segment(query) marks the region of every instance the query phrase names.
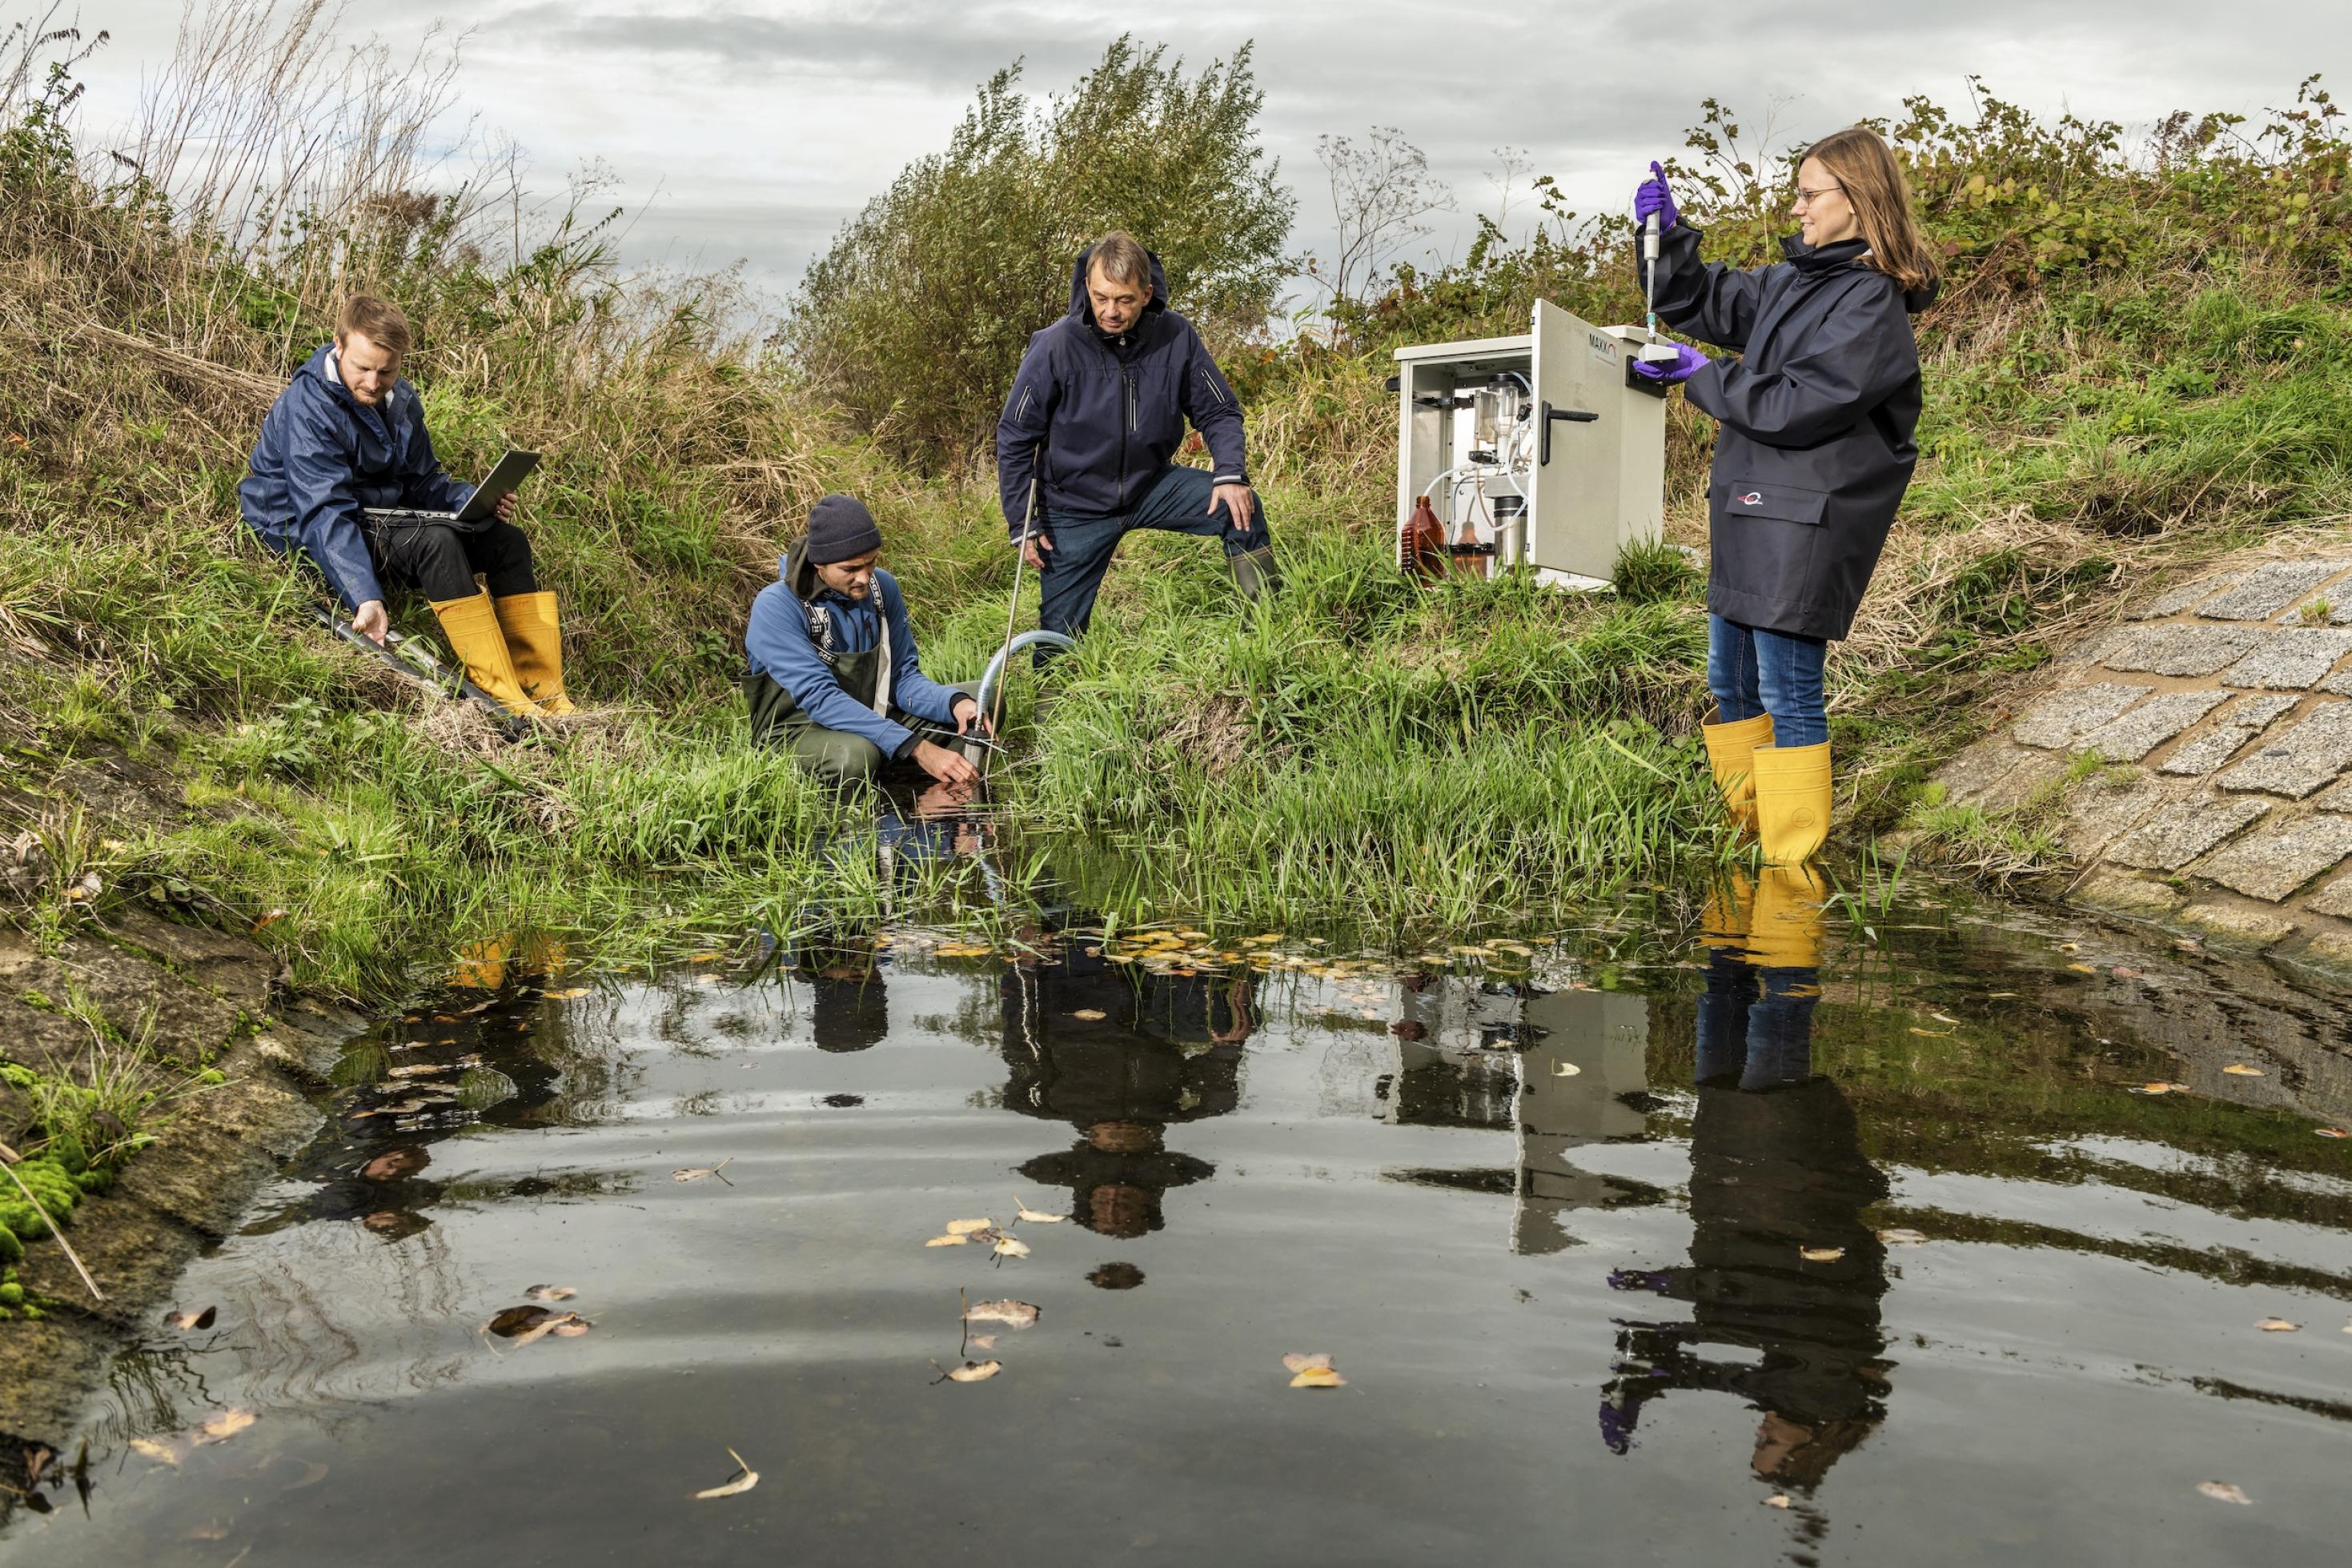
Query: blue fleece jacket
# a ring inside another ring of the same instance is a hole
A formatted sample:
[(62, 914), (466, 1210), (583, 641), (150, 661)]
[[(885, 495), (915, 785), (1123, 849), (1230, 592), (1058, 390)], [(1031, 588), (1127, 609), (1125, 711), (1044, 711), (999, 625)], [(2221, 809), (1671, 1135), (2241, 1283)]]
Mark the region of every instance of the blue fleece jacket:
[(1013, 539), (1022, 534), (1033, 475), (1042, 455), (1041, 509), (1123, 515), (1138, 502), (1168, 466), (1183, 438), (1187, 420), (1201, 432), (1211, 452), (1215, 482), (1247, 483), (1245, 433), (1237, 398), (1191, 323), (1168, 308), (1165, 277), (1157, 256), (1151, 257), (1152, 295), (1139, 320), (1125, 334), (1108, 337), (1096, 326), (1086, 287), (1091, 248), (1075, 262), (1069, 312), (1032, 338), (997, 428), (996, 450), (1002, 507)]
[(457, 511), (470, 498), (476, 486), (454, 481), (443, 470), (427, 435), (419, 394), (407, 381), (396, 381), (387, 400), (373, 407), (362, 407), (328, 368), (336, 352), (331, 343), (320, 348), (295, 375), (268, 413), (238, 495), (243, 517), (269, 549), (280, 554), (305, 553), (318, 565), (348, 610), (384, 597), (368, 552), (360, 513), (362, 507)]
[(890, 758), (911, 752), (915, 733), (848, 695), (814, 644), (804, 603), (822, 602), (830, 612), (836, 653), (856, 653), (876, 649), (887, 616), (893, 655), (891, 710), (952, 727), (958, 694), (922, 674), (901, 591), (889, 572), (877, 569), (873, 588), (865, 601), (854, 601), (824, 587), (797, 542), (780, 563), (779, 580), (755, 596), (744, 641), (751, 673), (766, 674), (789, 692), (803, 712), (818, 727), (863, 736)]

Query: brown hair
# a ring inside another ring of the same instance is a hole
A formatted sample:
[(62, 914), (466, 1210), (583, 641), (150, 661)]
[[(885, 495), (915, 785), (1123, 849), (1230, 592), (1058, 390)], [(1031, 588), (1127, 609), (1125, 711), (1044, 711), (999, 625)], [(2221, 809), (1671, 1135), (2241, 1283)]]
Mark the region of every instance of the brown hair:
[(338, 343), (353, 331), (364, 336), (379, 347), (404, 359), (412, 347), (412, 332), (408, 319), (398, 305), (378, 297), (362, 294), (351, 297), (342, 308), (336, 334)]
[(1140, 242), (1126, 231), (1114, 230), (1098, 239), (1089, 251), (1089, 272), (1098, 269), (1108, 281), (1141, 284), (1148, 293), (1150, 287), (1151, 267), (1150, 255)]
[(1832, 133), (1810, 146), (1804, 156), (1818, 161), (1843, 189), (1855, 214), (1861, 235), (1870, 248), (1866, 262), (1895, 278), (1906, 292), (1927, 287), (1937, 279), (1941, 268), (1916, 224), (1902, 168), (1884, 139), (1869, 127), (1857, 125)]

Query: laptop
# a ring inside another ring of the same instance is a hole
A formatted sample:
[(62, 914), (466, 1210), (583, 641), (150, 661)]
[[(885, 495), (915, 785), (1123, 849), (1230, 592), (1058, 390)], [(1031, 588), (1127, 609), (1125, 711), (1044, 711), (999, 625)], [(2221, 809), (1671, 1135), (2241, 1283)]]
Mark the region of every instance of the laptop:
[(536, 467), (541, 455), (509, 448), (462, 508), (453, 512), (402, 508), (363, 508), (363, 516), (373, 523), (396, 527), (437, 524), (472, 529), (490, 520), (499, 500), (515, 490)]

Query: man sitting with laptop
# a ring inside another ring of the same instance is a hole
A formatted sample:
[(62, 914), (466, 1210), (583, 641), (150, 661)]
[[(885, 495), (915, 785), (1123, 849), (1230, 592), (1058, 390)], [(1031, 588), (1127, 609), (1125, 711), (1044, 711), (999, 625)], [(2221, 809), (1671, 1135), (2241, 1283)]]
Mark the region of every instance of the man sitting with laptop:
[(398, 305), (362, 294), (346, 302), (334, 340), (307, 361), (269, 410), (238, 493), (243, 517), (273, 552), (307, 555), (341, 598), (358, 632), (381, 644), (388, 630), (383, 583), (389, 580), (424, 592), (470, 681), (518, 715), (563, 714), (574, 710), (563, 689), (560, 627), (555, 594), (539, 588), (528, 538), (511, 521), (517, 501), (509, 486), (487, 507), (473, 506), (477, 487), (454, 481), (440, 466), (425, 428), (419, 394), (398, 372), (412, 342), (409, 323)]

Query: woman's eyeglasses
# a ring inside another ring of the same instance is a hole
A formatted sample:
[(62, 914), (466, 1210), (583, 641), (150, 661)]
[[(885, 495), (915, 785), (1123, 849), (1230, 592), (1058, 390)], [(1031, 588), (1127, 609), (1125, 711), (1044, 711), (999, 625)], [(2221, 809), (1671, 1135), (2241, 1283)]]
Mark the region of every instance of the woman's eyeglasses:
[(1843, 186), (1834, 186), (1815, 190), (1801, 187), (1797, 188), (1795, 205), (1799, 207), (1807, 207), (1822, 196), (1843, 191)]

